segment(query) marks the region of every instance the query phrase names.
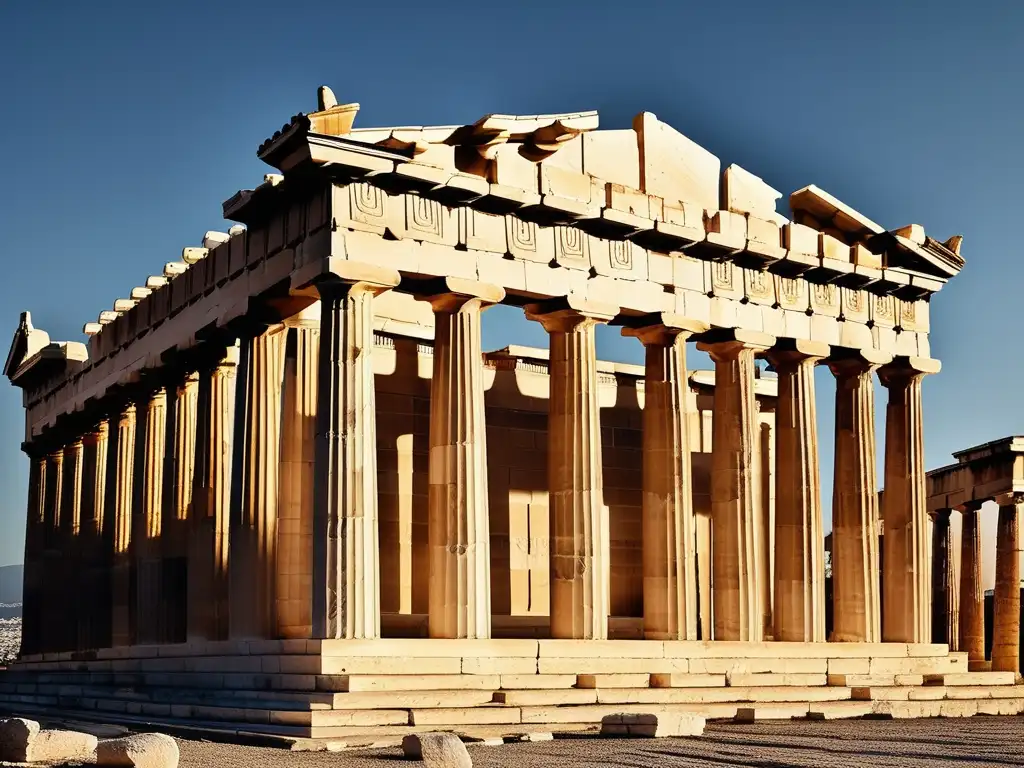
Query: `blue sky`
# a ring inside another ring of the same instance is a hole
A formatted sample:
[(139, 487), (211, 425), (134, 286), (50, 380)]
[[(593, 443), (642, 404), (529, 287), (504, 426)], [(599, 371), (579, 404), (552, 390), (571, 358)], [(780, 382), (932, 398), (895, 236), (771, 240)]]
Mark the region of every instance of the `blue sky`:
[[(266, 169), (255, 157), (256, 146), (296, 112), (314, 109), (317, 85), (329, 83), (342, 101), (359, 101), (362, 126), (447, 124), (472, 121), (488, 112), (525, 114), (598, 108), (603, 127), (626, 127), (638, 111), (651, 110), (723, 159), (746, 167), (786, 194), (814, 182), (888, 228), (918, 222), (939, 240), (962, 232), (968, 267), (934, 301), (932, 346), (944, 369), (925, 383), (927, 465), (946, 464), (953, 450), (1024, 430), (1021, 283), (1024, 270), (1017, 243), (1024, 193), (1024, 106), (1021, 99), (1024, 6), (1001, 1), (832, 4), (735, 0), (726, 4), (672, 2), (436, 3), (216, 2), (137, 3), (8, 0), (0, 5), (0, 142), (5, 154), (0, 189), (0, 329), (12, 333), (24, 308), (55, 339), (81, 339), (81, 326), (212, 229), (225, 229), (219, 204), (237, 190), (257, 185)], [(27, 463), (19, 450), (23, 429), (21, 394), (0, 382), (0, 565), (21, 561)], [(497, 312), (488, 319), (486, 344), (543, 343), (543, 332), (510, 312)], [(824, 502), (830, 502), (832, 379), (824, 369), (818, 375)], [(609, 331), (599, 339), (602, 357), (639, 362), (640, 346)]]

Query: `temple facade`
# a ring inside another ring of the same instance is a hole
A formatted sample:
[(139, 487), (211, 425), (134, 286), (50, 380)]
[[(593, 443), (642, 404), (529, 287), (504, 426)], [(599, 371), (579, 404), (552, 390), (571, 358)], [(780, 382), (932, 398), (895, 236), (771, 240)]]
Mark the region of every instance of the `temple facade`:
[[(937, 642), (948, 642), (952, 648), (968, 653), (971, 668), (1007, 671), (1020, 675), (1021, 575), (1021, 540), (1019, 524), (1024, 497), (1024, 438), (1012, 436), (954, 453), (955, 463), (928, 472), (928, 509), (933, 521), (933, 556), (934, 636)], [(982, 508), (991, 501), (996, 515), (995, 581), (992, 604), (991, 634), (986, 644), (985, 595), (983, 577)]]
[[(461, 658), (460, 679), (498, 668), (465, 660), (506, 657), (515, 676), (574, 675), (565, 703), (588, 703), (602, 672), (646, 689), (684, 687), (698, 655), (774, 658), (749, 674), (783, 675), (811, 657), (815, 684), (824, 686), (833, 659), (859, 656), (866, 676), (879, 657), (901, 660), (877, 668), (966, 673), (966, 657), (933, 644), (931, 533), (923, 451), (922, 381), (941, 367), (929, 354), (929, 299), (963, 267), (958, 236), (940, 243), (916, 224), (888, 231), (812, 184), (789, 196), (790, 217), (776, 211), (780, 194), (748, 171), (720, 160), (647, 112), (623, 130), (599, 130), (596, 112), (523, 117), (492, 114), (464, 127), (355, 129), (356, 104), (342, 105), (323, 87), (317, 112), (296, 116), (258, 150), (274, 172), (223, 204), (230, 232), (212, 233), (85, 327), (88, 343), (52, 341), (24, 315), (4, 371), (24, 393), (30, 466), (23, 657), (16, 669), (102, 674), (126, 658), (153, 675), (161, 658), (300, 655), (319, 677), (356, 668), (337, 660), (369, 657), (390, 675), (408, 659)], [(825, 574), (814, 377), (817, 364), (834, 373), (835, 443), (832, 562), (834, 629), (825, 636)], [(481, 313), (498, 303), (519, 308), (548, 333), (549, 348), (482, 351)], [(615, 325), (645, 351), (642, 368), (599, 362), (594, 338), (601, 325)], [(495, 687), (490, 702), (528, 710), (518, 679)], [(711, 354), (715, 371), (690, 376), (685, 361), (690, 343)], [(885, 441), (875, 436), (875, 377), (887, 391)], [(879, 571), (879, 485), (884, 492), (884, 570)], [(852, 688), (836, 678), (831, 700), (850, 698)], [(796, 708), (820, 698), (795, 693)], [(777, 377), (759, 375), (763, 357)]]

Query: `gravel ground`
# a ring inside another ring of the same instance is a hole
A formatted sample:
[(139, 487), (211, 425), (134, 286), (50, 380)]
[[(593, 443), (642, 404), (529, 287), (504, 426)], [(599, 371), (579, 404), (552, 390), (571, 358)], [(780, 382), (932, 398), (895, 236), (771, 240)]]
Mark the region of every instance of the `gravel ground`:
[(0, 618), (0, 664), (7, 662), (12, 661), (16, 658), (20, 648), (21, 628), (21, 616), (9, 618)]
[[(780, 768), (789, 767), (826, 768), (869, 767), (890, 768), (1024, 766), (1024, 718), (998, 717), (976, 717), (968, 719), (882, 720), (814, 722), (785, 722), (709, 725), (704, 737), (692, 739), (600, 739), (589, 736), (560, 739), (550, 742), (508, 744), (494, 747), (475, 745), (469, 747), (475, 768), (580, 768), (626, 766), (633, 768), (730, 766), (734, 768)], [(181, 768), (318, 768), (337, 765), (346, 768), (392, 768), (401, 757), (400, 748), (338, 753), (296, 753), (279, 750), (181, 741)]]

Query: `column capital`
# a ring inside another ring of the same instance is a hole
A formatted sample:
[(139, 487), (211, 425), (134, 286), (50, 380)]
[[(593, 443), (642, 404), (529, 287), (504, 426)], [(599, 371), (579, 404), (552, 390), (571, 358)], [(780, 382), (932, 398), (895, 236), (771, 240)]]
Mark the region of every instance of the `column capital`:
[(932, 510), (928, 512), (930, 518), (935, 522), (940, 522), (946, 524), (948, 524), (953, 510), (949, 508), (937, 508), (939, 509)]
[(767, 351), (766, 356), (773, 367), (780, 371), (794, 367), (800, 363), (809, 360), (815, 363), (828, 357), (831, 352), (830, 346), (825, 343), (802, 339), (782, 338), (777, 340), (776, 344)]
[(742, 329), (719, 329), (711, 330), (703, 334), (697, 345), (698, 350), (708, 352), (712, 358), (716, 362), (734, 359), (744, 350), (752, 350), (756, 353), (765, 351), (776, 343), (776, 338), (770, 334)]
[(989, 499), (983, 499), (977, 500), (966, 501), (957, 507), (961, 513), (966, 512), (978, 512), (986, 502)]
[(890, 354), (871, 349), (836, 348), (826, 362), (833, 375), (839, 378), (855, 376), (874, 371), (882, 366), (892, 362), (894, 356)]
[(422, 282), (416, 286), (415, 299), (429, 302), (434, 311), (451, 314), (457, 312), (473, 301), (477, 307), (481, 308), (497, 304), (504, 300), (506, 293), (503, 287), (487, 283), (454, 277), (444, 277)]
[(879, 379), (885, 387), (898, 386), (909, 381), (922, 378), (926, 375), (938, 373), (941, 369), (941, 362), (936, 359), (929, 358), (900, 356), (879, 368)]
[(994, 501), (1001, 507), (1016, 506), (1024, 503), (1024, 493), (1020, 492), (1009, 492), (995, 497)]
[(307, 265), (293, 273), (291, 280), (292, 291), (314, 288), (323, 298), (326, 292), (337, 291), (346, 292), (355, 288), (378, 293), (394, 288), (400, 283), (401, 277), (398, 271), (388, 267), (331, 256)]
[(619, 313), (620, 307), (582, 299), (574, 294), (529, 304), (524, 307), (526, 318), (540, 322), (548, 332), (568, 332), (585, 323), (595, 324), (608, 322)]
[(660, 312), (637, 317), (630, 317), (625, 319), (621, 334), (623, 336), (638, 338), (644, 346), (669, 346), (679, 337), (687, 339), (694, 334), (699, 334), (707, 332), (709, 328), (708, 324), (698, 320), (694, 320), (677, 314), (665, 312)]

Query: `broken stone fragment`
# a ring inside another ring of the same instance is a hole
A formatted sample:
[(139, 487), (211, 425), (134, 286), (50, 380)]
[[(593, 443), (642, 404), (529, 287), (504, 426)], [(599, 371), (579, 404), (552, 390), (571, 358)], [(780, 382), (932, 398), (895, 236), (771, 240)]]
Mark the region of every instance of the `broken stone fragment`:
[(29, 747), (40, 731), (40, 727), (37, 722), (21, 718), (12, 718), (10, 719), (0, 719), (0, 761), (15, 762), (26, 762), (28, 758)]
[(705, 718), (697, 715), (669, 712), (662, 712), (655, 714), (618, 714), (605, 716), (602, 720), (601, 736), (626, 736), (656, 738), (702, 735), (705, 727)]
[(429, 766), (436, 768), (472, 768), (472, 762), (467, 749), (459, 737), (451, 733), (424, 733), (407, 735), (403, 739), (402, 745), (403, 753), (407, 759), (421, 760)]
[(90, 734), (60, 730), (44, 730), (39, 732), (31, 742), (29, 746), (26, 762), (32, 762), (58, 764), (80, 761), (92, 757), (96, 750), (98, 738)]
[(107, 766), (122, 766), (138, 768), (176, 768), (179, 760), (179, 749), (174, 739), (167, 735), (154, 733), (143, 733), (99, 742), (96, 751), (96, 764)]

